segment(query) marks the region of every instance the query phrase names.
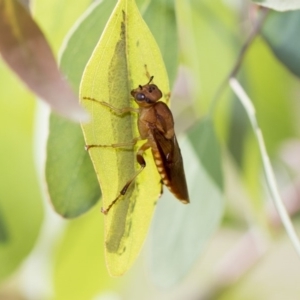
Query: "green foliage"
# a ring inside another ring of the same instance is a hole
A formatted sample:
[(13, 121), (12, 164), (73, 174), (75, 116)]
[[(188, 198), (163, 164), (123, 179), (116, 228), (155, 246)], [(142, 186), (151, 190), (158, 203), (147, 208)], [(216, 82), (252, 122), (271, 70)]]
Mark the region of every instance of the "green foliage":
[(1, 78), (0, 100), (0, 110), (1, 114), (0, 123), (0, 137), (1, 141), (0, 154), (0, 167), (1, 171), (0, 194), (0, 278), (1, 282), (10, 275), (23, 261), (33, 248), (37, 239), (43, 219), (43, 207), (41, 194), (33, 156), (33, 139), (34, 135), (33, 126), (33, 121), (35, 106), (31, 95), (20, 86), (18, 82), (1, 62), (0, 68)]
[[(147, 232), (152, 213), (154, 200), (148, 194), (140, 198), (141, 209), (133, 214), (139, 228), (124, 238), (131, 244), (122, 254), (116, 254), (126, 226), (130, 228), (125, 209), (117, 216), (113, 214), (101, 215), (100, 206), (106, 207), (138, 167), (135, 161), (136, 148), (129, 153), (130, 161), (124, 171), (110, 158), (105, 160), (108, 168), (98, 172), (100, 180), (108, 179), (102, 193), (107, 196), (104, 204), (99, 201), (101, 194), (96, 174), (87, 151), (83, 151), (85, 142), (79, 125), (52, 113), (49, 119), (49, 135), (47, 143), (46, 178), (49, 194), (55, 211), (67, 218), (81, 217), (69, 221), (56, 247), (53, 265), (53, 299), (105, 299), (108, 289), (127, 299), (172, 299), (176, 296), (218, 299), (241, 299), (274, 298), (281, 291), (286, 291), (282, 298), (293, 299), (300, 291), (294, 283), (299, 276), (299, 262), (278, 224), (284, 220), (287, 231), (297, 250), (299, 242), (289, 216), (297, 212), (293, 203), (297, 197), (292, 193), (299, 183), (298, 148), (293, 144), (292, 150), (285, 145), (292, 137), (297, 143), (299, 132), (298, 103), (300, 67), (299, 62), (298, 11), (284, 13), (269, 11), (266, 7), (279, 11), (299, 8), (299, 1), (280, 1), (276, 0), (252, 1), (263, 7), (259, 11), (266, 15), (265, 21), (256, 16), (250, 20), (246, 17), (255, 5), (237, 7), (227, 1), (193, 0), (186, 1), (156, 0), (136, 0), (137, 4), (159, 47), (165, 64), (171, 87), (171, 105), (186, 173), (191, 203), (185, 207), (166, 189), (156, 205), (150, 236), (141, 258), (147, 258), (152, 281), (166, 290), (161, 292), (151, 287), (144, 277), (139, 259), (130, 271), (117, 281), (109, 277), (105, 263), (105, 256), (112, 274), (119, 275), (127, 270), (136, 258)], [(134, 1), (94, 1), (84, 13), (91, 0), (84, 0), (76, 7), (72, 1), (36, 0), (32, 7), (39, 25), (47, 36), (52, 49), (57, 50), (65, 36), (60, 55), (60, 67), (77, 95), (85, 68), (91, 56), (95, 61), (90, 62), (85, 73), (81, 96), (89, 96), (106, 101), (118, 98), (112, 105), (120, 107), (128, 106), (130, 89), (146, 82), (145, 69), (139, 65), (146, 63), (155, 82), (166, 94), (169, 90), (168, 83), (162, 63), (156, 54), (151, 58), (151, 43), (141, 24), (135, 28), (120, 42), (120, 24), (112, 28), (107, 23), (115, 5), (127, 5), (123, 8), (131, 22), (138, 14), (126, 10)], [(1, 64), (0, 136), (2, 144), (0, 156), (1, 179), (0, 188), (0, 280), (6, 279), (21, 263), (35, 245), (43, 218), (42, 202), (33, 158), (33, 122), (35, 105), (31, 98)], [(114, 143), (115, 134), (127, 141), (137, 134), (135, 117), (121, 118), (122, 124), (100, 136), (100, 144)], [(113, 59), (103, 61), (94, 50), (102, 34), (107, 35), (104, 40), (111, 43), (111, 50), (102, 47), (101, 57), (114, 57), (114, 71), (96, 73)], [(140, 193), (138, 187), (158, 194), (158, 177), (139, 177), (134, 193)], [(100, 128), (104, 119), (101, 109), (94, 104), (87, 108), (98, 115), (90, 136)], [(243, 45), (245, 50), (229, 83), (236, 96), (230, 91), (228, 78)], [(281, 215), (281, 220), (266, 203), (271, 194)], [(259, 264), (243, 279), (241, 275), (264, 256), (264, 264)], [(223, 213), (226, 198), (225, 224), (219, 226)], [(131, 138), (120, 129), (121, 125), (133, 133)], [(288, 215), (281, 203), (280, 194), (287, 203)], [(184, 278), (190, 287), (197, 286), (187, 292), (186, 285), (180, 285)], [(111, 89), (117, 77), (120, 90)], [(120, 71), (119, 64), (124, 65), (124, 57), (130, 62)], [(0, 0), (0, 10), (4, 2), (12, 4), (14, 0)], [(117, 96), (105, 93), (108, 86)], [(30, 32), (25, 25), (24, 42)], [(103, 153), (92, 160), (103, 161)], [(148, 167), (149, 172), (156, 172), (154, 165)], [(254, 40), (248, 38), (249, 31), (253, 31)], [(28, 80), (32, 79), (28, 60)], [(120, 117), (115, 114), (112, 121), (119, 122)], [(112, 117), (111, 109), (106, 109), (108, 118)], [(64, 98), (57, 88), (57, 99)], [(91, 95), (91, 85), (95, 87), (96, 93)], [(141, 51), (129, 52), (138, 49), (137, 44), (142, 45)], [(41, 75), (42, 82), (46, 87), (48, 83)], [(110, 19), (122, 16), (119, 12)], [(43, 293), (35, 298), (46, 298)], [(238, 240), (238, 247), (231, 247)]]
[(280, 13), (276, 12), (271, 12), (266, 21), (262, 34), (265, 39), (274, 53), (291, 72), (293, 72), (296, 76), (300, 77), (300, 56), (299, 52), (300, 44), (300, 40), (296, 37), (298, 37), (298, 29), (300, 25), (300, 11), (293, 11), (291, 12)]
[(55, 210), (65, 218), (71, 218), (79, 216), (91, 208), (99, 199), (101, 194), (98, 183), (97, 183), (92, 165), (88, 155), (84, 150), (84, 143), (80, 129), (78, 125), (59, 116), (52, 114), (50, 118), (50, 128), (47, 149), (46, 176), (49, 194)]

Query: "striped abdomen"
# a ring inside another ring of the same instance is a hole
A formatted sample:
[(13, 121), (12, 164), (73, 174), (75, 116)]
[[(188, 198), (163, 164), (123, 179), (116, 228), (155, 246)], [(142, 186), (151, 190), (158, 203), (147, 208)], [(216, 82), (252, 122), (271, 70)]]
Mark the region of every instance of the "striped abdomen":
[[(185, 179), (184, 177), (184, 182), (177, 182), (178, 177), (173, 175), (172, 172), (172, 166), (170, 166), (170, 164), (165, 165), (166, 163), (161, 156), (159, 151), (155, 149), (152, 148), (152, 152), (153, 156), (157, 169), (160, 174), (163, 183), (175, 196), (177, 198), (182, 202), (185, 203), (189, 203), (189, 199), (188, 197)], [(184, 188), (182, 190), (182, 183)]]

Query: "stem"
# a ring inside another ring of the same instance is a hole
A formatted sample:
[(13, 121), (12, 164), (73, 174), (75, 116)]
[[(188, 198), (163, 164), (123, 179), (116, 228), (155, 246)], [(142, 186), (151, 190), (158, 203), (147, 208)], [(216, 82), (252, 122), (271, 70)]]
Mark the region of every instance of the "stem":
[(265, 146), (262, 133), (258, 125), (255, 115), (255, 110), (250, 99), (243, 89), (239, 83), (235, 78), (230, 78), (229, 83), (233, 91), (239, 99), (244, 107), (247, 113), (257, 141), (262, 159), (264, 169), (269, 190), (272, 197), (273, 202), (277, 210), (281, 220), (294, 247), (298, 255), (300, 256), (300, 242), (293, 225), (284, 205), (279, 193), (274, 174)]

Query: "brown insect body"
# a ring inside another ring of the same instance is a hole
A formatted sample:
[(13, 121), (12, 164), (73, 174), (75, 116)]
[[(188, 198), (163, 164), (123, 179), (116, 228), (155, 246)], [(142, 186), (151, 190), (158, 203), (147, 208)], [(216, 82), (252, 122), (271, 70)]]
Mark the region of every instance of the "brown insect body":
[(118, 195), (110, 204), (106, 209), (102, 208), (102, 213), (107, 214), (113, 206), (127, 191), (130, 185), (146, 166), (146, 162), (143, 155), (147, 149), (151, 148), (154, 160), (161, 177), (162, 181), (177, 198), (183, 203), (189, 203), (189, 198), (183, 165), (183, 161), (174, 130), (174, 122), (172, 114), (167, 105), (163, 102), (157, 101), (162, 97), (162, 93), (156, 85), (151, 83), (153, 77), (151, 77), (149, 82), (145, 85), (131, 91), (131, 94), (139, 106), (138, 110), (130, 107), (121, 109), (116, 108), (109, 104), (89, 97), (83, 97), (83, 99), (98, 103), (108, 107), (116, 113), (121, 115), (128, 112), (139, 112), (138, 124), (138, 128), (141, 136), (131, 142), (109, 145), (86, 145), (87, 150), (96, 147), (110, 147), (117, 148), (127, 146), (131, 146), (135, 144), (138, 139), (147, 140), (139, 149), (136, 155), (137, 161), (141, 166), (140, 170), (136, 172), (134, 176), (128, 180)]
[(189, 203), (189, 198), (183, 165), (183, 161), (174, 130), (174, 122), (172, 114), (167, 105), (163, 102), (157, 102), (162, 96), (162, 94), (158, 87), (154, 84), (150, 84), (152, 77), (147, 84), (131, 91), (131, 93), (139, 107), (139, 113), (138, 128), (142, 139), (146, 139), (147, 141), (144, 148), (151, 148), (154, 160), (163, 182), (176, 197), (183, 203)]

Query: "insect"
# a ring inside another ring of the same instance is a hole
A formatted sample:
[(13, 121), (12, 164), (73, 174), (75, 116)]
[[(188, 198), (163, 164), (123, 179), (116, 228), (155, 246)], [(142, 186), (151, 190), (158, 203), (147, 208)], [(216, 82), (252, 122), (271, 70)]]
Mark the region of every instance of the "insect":
[[(120, 192), (116, 199), (114, 199), (106, 209), (102, 208), (102, 213), (107, 214), (113, 206), (126, 192), (131, 184), (147, 165), (143, 155), (146, 150), (151, 148), (154, 160), (158, 171), (161, 177), (161, 183), (165, 185), (181, 202), (185, 204), (189, 203), (189, 197), (181, 153), (174, 130), (174, 122), (172, 113), (167, 105), (163, 102), (158, 100), (162, 98), (162, 93), (158, 87), (152, 83), (153, 76), (151, 76), (149, 82), (143, 86), (139, 85), (138, 88), (132, 90), (131, 93), (139, 107), (138, 109), (130, 108), (118, 109), (105, 102), (101, 102), (89, 97), (84, 97), (84, 99), (94, 101), (102, 104), (108, 107), (117, 113), (122, 114), (129, 112), (138, 112), (138, 129), (141, 136), (132, 142), (133, 145), (139, 140), (143, 140), (147, 141), (138, 149), (136, 156), (137, 161), (141, 167), (130, 180), (129, 179)], [(87, 145), (86, 148), (88, 150), (93, 147), (108, 147), (100, 145)], [(122, 147), (122, 144), (116, 144), (111, 147)]]

